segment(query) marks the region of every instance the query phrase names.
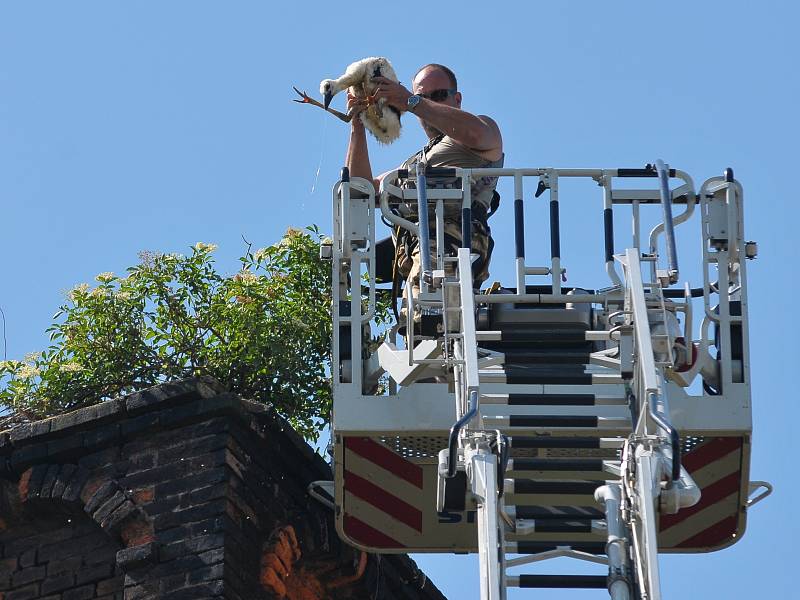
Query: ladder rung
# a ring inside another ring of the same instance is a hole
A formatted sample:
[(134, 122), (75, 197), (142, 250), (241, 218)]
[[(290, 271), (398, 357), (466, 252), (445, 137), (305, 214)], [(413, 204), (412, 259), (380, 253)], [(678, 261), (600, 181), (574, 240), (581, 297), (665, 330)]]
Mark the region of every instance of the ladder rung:
[(601, 458), (550, 458), (546, 459), (538, 458), (513, 458), (508, 461), (507, 470), (511, 472), (555, 472), (556, 474), (567, 471), (572, 472), (585, 472), (601, 474), (606, 471), (606, 462), (613, 462), (611, 461), (606, 461)]
[(567, 589), (605, 589), (607, 586), (607, 576), (576, 575), (521, 575), (517, 576), (507, 576), (506, 581), (507, 587), (532, 588)]
[(591, 359), (591, 349), (583, 349), (560, 348), (556, 347), (551, 349), (543, 349), (536, 350), (527, 348), (513, 349), (509, 348), (503, 349), (501, 353), (506, 364), (588, 364)]
[(599, 520), (604, 519), (605, 515), (603, 511), (594, 507), (568, 506), (506, 506), (506, 513), (513, 519), (532, 519), (536, 520), (559, 519), (576, 519)]
[(557, 533), (561, 534), (576, 533), (597, 533), (605, 531), (607, 527), (605, 520), (588, 518), (587, 519), (570, 518), (538, 519), (516, 519), (516, 535), (525, 535), (533, 533)]
[(506, 365), (501, 369), (485, 369), (479, 371), (480, 381), (484, 383), (525, 384), (564, 385), (580, 385), (584, 386), (595, 385), (622, 384), (623, 380), (619, 374), (613, 373), (589, 373), (585, 371), (583, 365), (562, 365), (558, 366), (546, 365)]
[(476, 339), (480, 342), (488, 342), (487, 347), (493, 343), (538, 345), (545, 344), (552, 346), (562, 344), (573, 344), (587, 342), (586, 332), (583, 328), (563, 329), (525, 326), (525, 324), (508, 324), (503, 327), (492, 330), (476, 331)]
[(606, 542), (573, 542), (562, 545), (555, 544), (550, 542), (528, 541), (518, 541), (516, 542), (507, 542), (505, 548), (506, 553), (513, 554), (537, 554), (558, 549), (566, 549), (598, 555), (605, 554), (606, 550)]
[(604, 437), (614, 435), (627, 435), (631, 430), (630, 418), (599, 417), (595, 416), (572, 416), (568, 415), (560, 416), (547, 415), (539, 416), (524, 416), (520, 415), (504, 416), (484, 415), (482, 418), (484, 427), (488, 429), (512, 429), (516, 432), (521, 432), (539, 434), (550, 434), (554, 433), (562, 436), (571, 435), (585, 436), (588, 431), (593, 431)]
[(596, 449), (616, 449), (620, 448), (624, 445), (625, 439), (621, 438), (577, 437), (564, 437), (542, 436), (525, 437), (516, 435), (509, 437), (510, 444), (512, 448), (523, 449), (536, 449), (559, 448), (577, 449), (581, 448)]
[(530, 394), (513, 393), (509, 394), (481, 394), (481, 404), (495, 404), (513, 406), (582, 406), (615, 405), (626, 406), (627, 402), (624, 398), (614, 397), (603, 397), (599, 398), (594, 394)]
[(528, 479), (516, 479), (510, 478), (505, 480), (504, 488), (506, 493), (512, 494), (557, 495), (576, 495), (593, 497), (595, 490), (604, 483), (600, 481), (577, 480), (573, 481), (536, 481)]

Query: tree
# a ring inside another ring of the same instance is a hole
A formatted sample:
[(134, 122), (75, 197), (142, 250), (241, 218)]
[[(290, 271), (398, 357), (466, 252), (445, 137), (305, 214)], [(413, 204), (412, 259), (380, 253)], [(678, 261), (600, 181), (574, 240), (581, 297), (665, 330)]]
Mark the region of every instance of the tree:
[(102, 272), (93, 288), (86, 284), (76, 286), (54, 316), (54, 324), (48, 329), (52, 344), (42, 352), (18, 360), (0, 361), (0, 403), (11, 409), (17, 417), (36, 419), (73, 409), (169, 380), (195, 375), (211, 375), (227, 385), (235, 393), (273, 405), (304, 437), (315, 440), (330, 414), (329, 349), (331, 333), (330, 304), (330, 264), (319, 259), (320, 233), (315, 226), (303, 231), (291, 228), (277, 244), (253, 252), (248, 246), (237, 274), (226, 278), (216, 270), (213, 257), (214, 244), (197, 243), (188, 255), (140, 253), (140, 263), (128, 269), (124, 277)]

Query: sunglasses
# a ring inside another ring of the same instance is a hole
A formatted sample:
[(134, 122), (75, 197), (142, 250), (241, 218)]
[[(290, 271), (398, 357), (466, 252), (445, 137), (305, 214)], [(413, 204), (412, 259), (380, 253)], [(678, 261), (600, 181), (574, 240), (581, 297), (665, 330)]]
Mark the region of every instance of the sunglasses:
[(457, 93), (457, 89), (439, 89), (433, 91), (429, 93), (423, 93), (417, 94), (422, 97), (430, 100), (434, 102), (441, 102), (448, 98), (448, 97)]

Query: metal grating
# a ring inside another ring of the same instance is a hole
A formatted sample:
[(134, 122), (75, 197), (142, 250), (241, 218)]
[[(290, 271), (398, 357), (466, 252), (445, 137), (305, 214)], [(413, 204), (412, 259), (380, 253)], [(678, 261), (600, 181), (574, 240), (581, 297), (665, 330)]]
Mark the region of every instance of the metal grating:
[(575, 449), (565, 448), (512, 448), (511, 455), (512, 458), (588, 458), (621, 459), (621, 450), (617, 449), (602, 449), (580, 448)]
[(438, 462), (438, 455), (439, 451), (447, 447), (448, 441), (447, 437), (443, 436), (387, 436), (378, 438), (378, 440), (392, 450), (408, 460), (428, 463), (433, 462)]
[(681, 438), (681, 450), (682, 454), (686, 454), (690, 452), (698, 445), (705, 441), (705, 438), (701, 436), (688, 436)]

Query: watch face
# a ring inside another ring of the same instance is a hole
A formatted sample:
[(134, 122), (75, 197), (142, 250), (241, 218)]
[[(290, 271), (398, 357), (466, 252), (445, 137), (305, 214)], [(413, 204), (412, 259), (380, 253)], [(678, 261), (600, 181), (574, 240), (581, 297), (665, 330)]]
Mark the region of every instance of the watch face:
[(413, 95), (408, 98), (407, 103), (408, 108), (413, 111), (413, 109), (417, 106), (421, 99), (422, 98), (418, 95)]

